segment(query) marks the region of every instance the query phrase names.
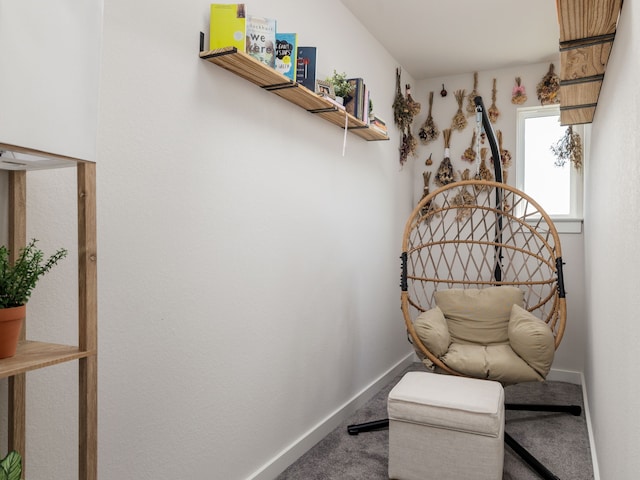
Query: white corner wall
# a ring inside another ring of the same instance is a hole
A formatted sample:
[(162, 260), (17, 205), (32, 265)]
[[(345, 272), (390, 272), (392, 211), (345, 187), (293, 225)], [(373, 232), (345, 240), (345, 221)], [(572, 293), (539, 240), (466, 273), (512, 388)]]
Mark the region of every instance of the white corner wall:
[(640, 369), (637, 359), (637, 348), (640, 343), (640, 325), (637, 320), (640, 303), (638, 292), (638, 273), (640, 269), (640, 253), (637, 246), (640, 235), (640, 188), (640, 143), (637, 138), (640, 121), (640, 96), (637, 80), (640, 76), (638, 34), (640, 30), (640, 5), (636, 2), (624, 2), (613, 48), (608, 64), (592, 127), (591, 160), (587, 167), (585, 227), (585, 258), (587, 281), (587, 311), (588, 337), (585, 375), (601, 479), (632, 480), (637, 478), (640, 465), (637, 446), (640, 441), (640, 412), (637, 407), (640, 394)]
[[(342, 130), (198, 57), (199, 31), (207, 29), (209, 3), (195, 0), (143, 2), (113, 0), (105, 3), (97, 159), (99, 284), (99, 477), (105, 479), (146, 479), (179, 478), (233, 480), (272, 475), (287, 465), (280, 458), (305, 438), (411, 353), (399, 307), (400, 237), (412, 204), (412, 167), (398, 168), (398, 134), (393, 129), (390, 142), (367, 142), (348, 134), (346, 156), (342, 157)], [(281, 29), (299, 32), (299, 43), (318, 46), (320, 79), (337, 69), (368, 80), (378, 112), (391, 122), (396, 63), (337, 0), (303, 6), (295, 0), (266, 0), (248, 4), (250, 13), (278, 18)], [(68, 364), (29, 375), (29, 479), (76, 477), (76, 365)], [(73, 170), (29, 174), (30, 232), (48, 240), (47, 248), (73, 245), (74, 201), (62, 193), (73, 186)], [(34, 294), (32, 311), (48, 315), (46, 324), (30, 324), (30, 336), (53, 335), (61, 341), (73, 341), (74, 331), (62, 333), (68, 321), (50, 307), (52, 301), (73, 312), (74, 284), (63, 283), (74, 264), (70, 263)]]
[[(541, 105), (536, 93), (537, 85), (548, 71), (550, 62), (495, 70), (478, 72), (478, 91), (487, 109), (491, 106), (493, 79), (496, 78), (496, 105), (501, 113), (493, 126), (495, 132), (501, 131), (503, 136), (503, 148), (511, 152), (513, 161), (505, 176), (509, 184), (516, 185), (516, 108)], [(550, 378), (575, 381), (580, 378), (579, 373), (584, 371), (584, 363), (586, 336), (583, 233), (575, 234), (561, 234), (563, 259), (566, 265), (564, 270), (567, 293), (567, 327), (561, 344), (556, 353)], [(432, 116), (440, 131), (450, 126), (458, 105), (453, 92), (464, 89), (467, 95), (473, 90), (473, 71), (468, 74), (433, 78), (418, 82), (412, 90), (412, 96), (423, 105), (419, 116), (415, 119), (413, 131), (416, 137), (428, 114), (428, 104), (429, 92), (434, 91)], [(434, 181), (437, 170), (444, 157), (444, 141), (441, 133), (437, 140), (426, 145), (419, 142), (414, 165), (414, 205), (421, 198), (424, 184), (422, 172), (432, 171), (430, 186), (431, 192), (436, 189)], [(476, 166), (460, 158), (470, 144), (475, 126), (475, 115), (467, 118), (469, 125), (462, 131), (452, 132), (450, 149), (451, 161), (456, 172), (469, 168), (473, 176)], [(521, 105), (511, 104), (512, 90), (516, 77), (520, 77), (527, 94), (527, 101)], [(433, 165), (426, 166), (425, 161), (431, 154)], [(448, 93), (444, 98), (440, 94), (443, 84)], [(487, 166), (492, 169), (489, 159), (491, 155), (489, 150), (487, 157)], [(467, 101), (465, 97), (462, 111), (466, 111)], [(559, 58), (552, 62), (559, 68)], [(482, 147), (490, 148), (486, 141)]]

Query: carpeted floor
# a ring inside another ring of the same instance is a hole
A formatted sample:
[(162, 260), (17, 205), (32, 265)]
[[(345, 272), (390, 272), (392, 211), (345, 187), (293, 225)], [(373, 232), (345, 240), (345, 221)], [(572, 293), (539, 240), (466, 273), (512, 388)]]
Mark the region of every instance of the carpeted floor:
[[(352, 436), (347, 433), (347, 425), (386, 417), (386, 402), (389, 391), (402, 378), (400, 374), (350, 418), (316, 445), (280, 475), (276, 480), (367, 480), (388, 479), (387, 469), (388, 461), (388, 430), (381, 430)], [(594, 480), (587, 430), (584, 414), (578, 417), (567, 414), (508, 411), (506, 415), (506, 431), (532, 453), (541, 462), (562, 480)], [(505, 387), (506, 401), (510, 403), (551, 403), (583, 405), (581, 386), (562, 382), (536, 382)], [(539, 476), (526, 465), (509, 447), (505, 446), (504, 472), (503, 480), (539, 480)], [(422, 370), (422, 365), (417, 362), (407, 370)]]

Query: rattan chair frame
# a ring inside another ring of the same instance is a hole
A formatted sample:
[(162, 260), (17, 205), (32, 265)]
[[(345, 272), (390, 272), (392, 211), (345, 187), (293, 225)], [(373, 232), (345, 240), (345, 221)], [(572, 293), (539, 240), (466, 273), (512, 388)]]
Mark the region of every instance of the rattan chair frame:
[[(485, 288), (490, 286), (513, 285), (525, 291), (525, 308), (548, 324), (554, 336), (555, 348), (559, 346), (565, 330), (567, 313), (562, 271), (562, 255), (560, 239), (557, 230), (550, 217), (538, 203), (525, 193), (505, 183), (480, 180), (467, 180), (453, 183), (440, 188), (424, 197), (415, 208), (406, 223), (402, 241), (403, 262), (401, 306), (409, 338), (419, 356), (426, 357), (437, 367), (449, 374), (464, 375), (447, 365), (427, 348), (418, 336), (413, 323), (420, 313), (435, 306), (434, 292), (443, 288)], [(460, 202), (462, 191), (467, 191), (466, 202)]]

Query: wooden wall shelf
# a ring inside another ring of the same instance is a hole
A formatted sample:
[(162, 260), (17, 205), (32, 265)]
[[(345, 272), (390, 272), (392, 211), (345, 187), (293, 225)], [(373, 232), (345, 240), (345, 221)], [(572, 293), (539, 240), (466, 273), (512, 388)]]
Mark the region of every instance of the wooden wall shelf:
[(389, 140), (388, 136), (371, 128), (367, 124), (341, 109), (328, 100), (320, 96), (303, 86), (295, 82), (273, 69), (263, 64), (244, 52), (239, 51), (234, 47), (226, 47), (219, 49), (200, 52), (200, 58), (215, 64), (268, 91), (275, 94), (339, 127), (344, 128), (346, 118), (348, 131), (368, 141)]
[(95, 163), (84, 160), (0, 142), (0, 169), (8, 171), (8, 247), (14, 256), (26, 243), (27, 223), (27, 207), (26, 196), (28, 171), (55, 168), (68, 166), (76, 168), (76, 190), (78, 237), (78, 344), (73, 346), (27, 340), (26, 330), (30, 321), (29, 314), (23, 325), (20, 342), (16, 354), (12, 357), (0, 360), (0, 378), (8, 378), (8, 440), (6, 444), (9, 450), (16, 450), (22, 455), (24, 468), (28, 470), (29, 461), (26, 455), (26, 409), (27, 405), (26, 374), (31, 371), (71, 361), (78, 361), (78, 479), (83, 480), (97, 480), (97, 270), (96, 205), (95, 188), (96, 184)]

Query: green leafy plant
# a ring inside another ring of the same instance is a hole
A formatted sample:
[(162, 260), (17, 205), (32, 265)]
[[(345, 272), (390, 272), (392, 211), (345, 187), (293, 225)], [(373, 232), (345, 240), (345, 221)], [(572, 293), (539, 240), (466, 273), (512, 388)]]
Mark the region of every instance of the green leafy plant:
[(19, 306), (26, 304), (38, 280), (68, 254), (67, 250), (60, 249), (46, 260), (43, 252), (36, 247), (37, 239), (32, 239), (20, 252), (13, 266), (9, 260), (9, 251), (6, 246), (0, 246), (0, 308), (7, 308)]
[(4, 459), (0, 460), (0, 480), (20, 480), (22, 475), (22, 459), (19, 453), (15, 451), (11, 451), (6, 455)]
[(342, 97), (349, 97), (353, 93), (354, 89), (354, 85), (350, 84), (347, 79), (346, 73), (339, 73), (334, 69), (333, 76), (327, 78), (326, 81), (331, 83), (334, 88), (335, 95)]

